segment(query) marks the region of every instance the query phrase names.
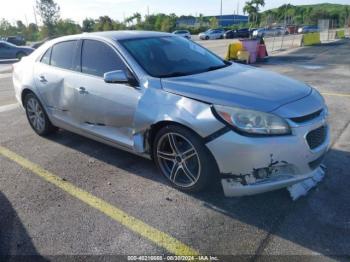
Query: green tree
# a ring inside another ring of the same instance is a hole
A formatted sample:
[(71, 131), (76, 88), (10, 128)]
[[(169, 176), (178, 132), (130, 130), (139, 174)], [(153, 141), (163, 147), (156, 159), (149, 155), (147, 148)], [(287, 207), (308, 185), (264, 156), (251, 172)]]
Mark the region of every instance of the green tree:
[(85, 32), (92, 32), (94, 29), (95, 24), (95, 20), (90, 18), (85, 18), (82, 23), (82, 31)]
[(199, 24), (200, 27), (202, 27), (204, 23), (204, 17), (202, 13), (200, 13), (198, 19), (197, 20)]
[(64, 19), (66, 20), (59, 20), (56, 24), (56, 33), (58, 36), (71, 35), (81, 33), (81, 27), (73, 21), (69, 19)]
[(7, 20), (3, 19), (1, 20), (0, 21), (0, 35), (3, 36), (8, 36), (16, 34), (16, 27), (12, 26)]
[(219, 25), (218, 19), (215, 17), (211, 17), (209, 21), (210, 23), (210, 27), (213, 28), (217, 28)]
[(100, 16), (98, 20), (96, 20), (96, 22), (94, 26), (94, 31), (108, 31), (113, 30), (113, 20), (108, 16)]
[(244, 7), (243, 8), (243, 12), (248, 14), (248, 22), (250, 22), (254, 21), (257, 14), (257, 10), (255, 6), (254, 6), (252, 1), (250, 2), (246, 2)]
[(36, 0), (36, 5), (37, 11), (41, 17), (44, 25), (47, 29), (48, 33), (49, 36), (53, 36), (55, 33), (55, 26), (59, 19), (60, 15), (60, 8), (57, 3), (56, 3), (52, 0)]
[(32, 23), (30, 23), (27, 28), (26, 35), (26, 39), (29, 41), (37, 41), (39, 36), (38, 34), (39, 32), (38, 26), (36, 24)]
[(17, 22), (16, 20), (17, 34), (24, 35), (26, 34), (26, 29), (27, 29), (26, 27), (21, 20), (18, 20)]

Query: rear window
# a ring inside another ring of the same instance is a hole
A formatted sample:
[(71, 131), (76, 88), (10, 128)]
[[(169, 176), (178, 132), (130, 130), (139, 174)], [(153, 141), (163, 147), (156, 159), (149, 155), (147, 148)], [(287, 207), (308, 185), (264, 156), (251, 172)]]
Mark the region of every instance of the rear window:
[(56, 44), (52, 47), (51, 60), (51, 65), (65, 69), (73, 70), (73, 62), (74, 60), (77, 41), (65, 41), (67, 42), (63, 42)]

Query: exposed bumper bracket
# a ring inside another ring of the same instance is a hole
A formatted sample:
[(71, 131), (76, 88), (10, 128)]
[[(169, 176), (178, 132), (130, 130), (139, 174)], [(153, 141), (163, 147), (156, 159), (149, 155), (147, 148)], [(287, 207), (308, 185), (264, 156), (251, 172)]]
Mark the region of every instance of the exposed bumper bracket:
[(293, 185), (288, 187), (288, 191), (289, 191), (291, 197), (294, 201), (301, 197), (305, 195), (323, 179), (325, 175), (326, 167), (322, 165), (318, 168), (316, 173), (311, 177), (310, 178)]

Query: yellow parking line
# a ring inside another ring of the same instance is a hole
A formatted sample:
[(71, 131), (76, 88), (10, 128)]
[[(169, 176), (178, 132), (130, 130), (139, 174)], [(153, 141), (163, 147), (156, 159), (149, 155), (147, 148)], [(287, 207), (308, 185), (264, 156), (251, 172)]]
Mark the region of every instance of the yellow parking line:
[(24, 168), (29, 170), (40, 177), (78, 199), (90, 206), (98, 210), (119, 223), (123, 225), (130, 230), (140, 235), (173, 254), (178, 255), (191, 255), (195, 256), (199, 255), (197, 251), (169, 235), (149, 225), (134, 217), (129, 215), (123, 211), (99, 198), (79, 188), (44, 169), (38, 165), (33, 163), (4, 147), (0, 146), (0, 155), (1, 155), (15, 162)]
[(321, 93), (322, 95), (335, 96), (346, 97), (350, 97), (350, 94), (346, 94), (336, 93), (331, 93), (323, 92)]

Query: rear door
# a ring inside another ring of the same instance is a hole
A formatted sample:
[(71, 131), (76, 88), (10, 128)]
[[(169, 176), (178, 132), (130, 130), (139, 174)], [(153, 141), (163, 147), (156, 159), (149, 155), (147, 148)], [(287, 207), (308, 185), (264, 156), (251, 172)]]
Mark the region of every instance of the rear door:
[(74, 95), (75, 95), (73, 83), (77, 73), (76, 71), (78, 68), (76, 63), (76, 59), (78, 44), (78, 40), (71, 40), (58, 43), (54, 45), (46, 51), (41, 60), (36, 63), (34, 71), (36, 85), (38, 89), (41, 99), (52, 115), (55, 118), (74, 125), (72, 114), (72, 107), (74, 104)]

